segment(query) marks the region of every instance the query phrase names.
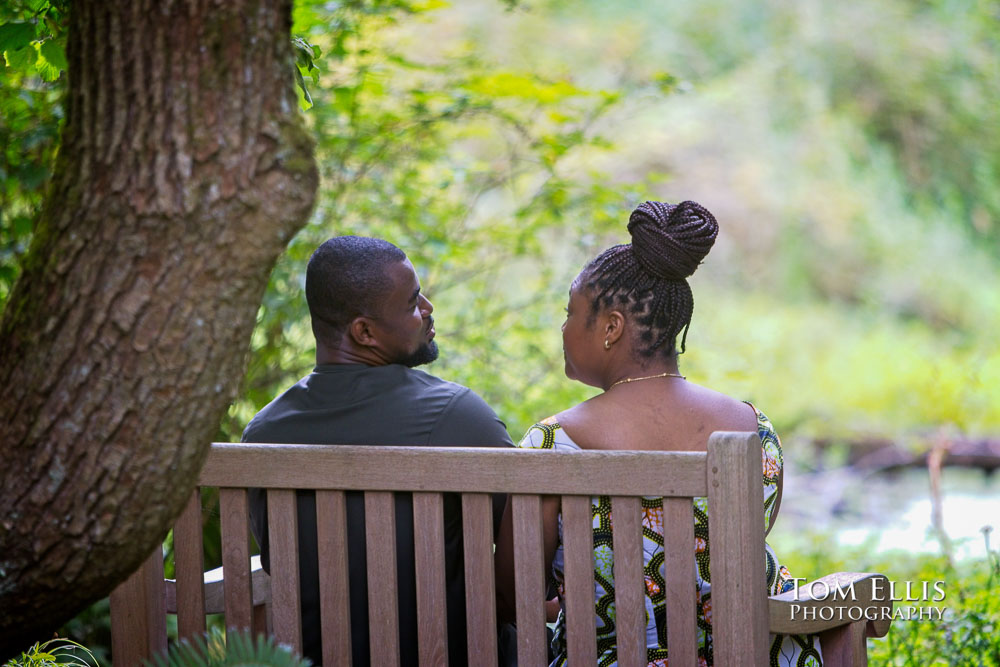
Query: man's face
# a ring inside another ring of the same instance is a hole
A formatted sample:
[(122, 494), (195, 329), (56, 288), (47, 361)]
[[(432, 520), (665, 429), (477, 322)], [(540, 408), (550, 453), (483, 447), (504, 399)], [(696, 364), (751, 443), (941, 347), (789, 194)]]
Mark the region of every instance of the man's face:
[(411, 262), (407, 259), (389, 266), (387, 273), (393, 286), (381, 303), (375, 305), (379, 314), (372, 319), (372, 326), (379, 340), (388, 363), (396, 363), (411, 367), (432, 362), (438, 357), (438, 346), (433, 340), (435, 333), (432, 316), (433, 305), (420, 291), (420, 283)]

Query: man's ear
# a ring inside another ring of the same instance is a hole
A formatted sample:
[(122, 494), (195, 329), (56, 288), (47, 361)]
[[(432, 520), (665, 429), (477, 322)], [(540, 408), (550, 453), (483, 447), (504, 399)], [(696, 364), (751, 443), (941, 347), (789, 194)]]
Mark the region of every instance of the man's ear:
[(369, 319), (363, 316), (358, 316), (348, 325), (348, 333), (352, 340), (355, 344), (364, 347), (372, 347), (377, 345), (377, 340)]
[(614, 344), (620, 339), (624, 332), (625, 319), (622, 313), (617, 310), (613, 310), (605, 314), (604, 321), (605, 337), (610, 344)]

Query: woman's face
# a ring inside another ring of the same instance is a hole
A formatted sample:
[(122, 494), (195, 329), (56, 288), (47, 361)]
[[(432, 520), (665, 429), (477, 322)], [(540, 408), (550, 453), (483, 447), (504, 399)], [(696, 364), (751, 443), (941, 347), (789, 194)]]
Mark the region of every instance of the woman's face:
[(601, 381), (599, 377), (602, 359), (600, 355), (603, 351), (603, 341), (595, 321), (591, 317), (591, 303), (588, 294), (580, 289), (575, 281), (570, 291), (569, 301), (566, 309), (567, 317), (562, 327), (565, 368), (565, 372), (568, 378), (593, 386), (601, 386)]

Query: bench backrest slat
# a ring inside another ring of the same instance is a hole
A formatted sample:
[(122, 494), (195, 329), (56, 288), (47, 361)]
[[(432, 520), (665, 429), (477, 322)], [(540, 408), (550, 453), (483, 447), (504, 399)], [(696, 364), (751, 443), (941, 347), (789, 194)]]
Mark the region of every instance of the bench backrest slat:
[(324, 490), (316, 492), (317, 530), (323, 665), (348, 665), (351, 661), (351, 637), (347, 535), (346, 500), (344, 492)]
[(300, 596), (298, 562), (298, 539), (296, 493), (290, 489), (271, 489), (267, 496), (270, 555), (272, 614), (273, 633), (278, 641), (293, 647), (298, 652), (302, 652), (302, 642), (300, 612)]
[(547, 663), (547, 638), (545, 630), (545, 611), (544, 607), (546, 583), (544, 571), (544, 558), (541, 507), (541, 499), (536, 495), (518, 495), (510, 498), (514, 544), (515, 582), (518, 653), (518, 664), (529, 665), (542, 665)]
[(399, 621), (398, 623), (395, 505), (392, 492), (375, 491), (364, 493), (366, 533), (368, 601), (370, 636), (371, 664), (394, 667), (399, 665)]
[(221, 554), (224, 577), (225, 622), (227, 630), (232, 629), (248, 631), (252, 624), (252, 596), (250, 574), (249, 533), (247, 493), (246, 488), (220, 488), (219, 494), (220, 504), (220, 530), (223, 549)]
[[(612, 500), (615, 596), (618, 663), (620, 667), (635, 667), (647, 665), (645, 628), (646, 622), (643, 567), (642, 538), (642, 515), (641, 498), (615, 495)], [(671, 649), (671, 662), (674, 653)]]
[(443, 496), (438, 493), (413, 493), (414, 554), (416, 579), (419, 649), (419, 663), (424, 666), (448, 664), (448, 649), (446, 595), (444, 512)]
[(163, 549), (157, 546), (136, 572), (110, 593), (110, 607), (112, 618), (112, 652), (116, 665), (141, 665), (144, 659), (166, 652), (167, 647), (165, 586), (163, 576)]
[(464, 566), (469, 663), (492, 667), (497, 666), (496, 617), (496, 602), (494, 572), (492, 499), (487, 493), (462, 493), (462, 506)]
[(705, 474), (706, 452), (587, 451), (583, 457), (573, 452), (507, 449), (310, 445), (282, 445), (215, 443), (200, 476), (201, 486), (399, 491), (443, 491), (481, 493), (578, 494), (585, 490), (592, 495), (629, 495), (697, 497), (707, 495)]
[(710, 568), (713, 585), (711, 598), (712, 610), (714, 660), (719, 665), (760, 665), (768, 663), (768, 618), (764, 560), (763, 492), (760, 441), (756, 434), (731, 434), (714, 434), (710, 441), (708, 461), (708, 497), (711, 535)]
[(563, 528), (565, 588), (565, 609), (567, 633), (567, 656), (569, 665), (596, 665), (596, 647), (594, 597), (594, 569), (592, 509), (590, 496), (565, 496), (561, 497), (561, 508)]
[(665, 560), (664, 579), (667, 615), (667, 630), (671, 664), (683, 667), (697, 665), (696, 589), (695, 584), (696, 569), (693, 503), (688, 499), (663, 498), (664, 556)]
[(186, 506), (174, 527), (174, 556), (175, 560), (178, 634), (179, 638), (193, 639), (206, 632), (205, 597), (202, 573), (204, 568), (203, 532), (201, 508), (200, 490), (195, 488)]

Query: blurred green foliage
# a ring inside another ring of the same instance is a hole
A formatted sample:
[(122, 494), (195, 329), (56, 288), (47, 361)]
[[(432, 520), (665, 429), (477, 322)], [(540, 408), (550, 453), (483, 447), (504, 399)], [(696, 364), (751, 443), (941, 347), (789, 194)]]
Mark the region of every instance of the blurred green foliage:
[(61, 98), (64, 80), (59, 77), (67, 67), (64, 44), (67, 19), (65, 2), (51, 2), (47, 0), (15, 0), (0, 5), (0, 54), (4, 61), (4, 72), (0, 84), (0, 304), (4, 303), (20, 269), (20, 259), (24, 255), (51, 171), (58, 144), (59, 125), (62, 117)]
[[(724, 229), (718, 245), (694, 280), (697, 306), (684, 367), (691, 379), (759, 403), (786, 436), (840, 438), (887, 437), (917, 445), (939, 428), (975, 436), (995, 434), (1000, 423), (1000, 349), (990, 332), (1000, 325), (997, 170), (1000, 158), (997, 55), (997, 2), (915, 2), (887, 0), (865, 5), (734, 3), (728, 0), (650, 6), (639, 2), (460, 3), (359, 0), (344, 3), (296, 2), (293, 37), (304, 117), (316, 134), (323, 180), (318, 209), (276, 268), (261, 310), (241, 394), (221, 426), (219, 439), (235, 439), (253, 413), (312, 365), (312, 342), (302, 291), (304, 266), (313, 248), (329, 236), (347, 232), (385, 236), (409, 252), (435, 305), (442, 357), (430, 370), (474, 388), (498, 409), (516, 438), (529, 424), (593, 393), (562, 378), (559, 327), (568, 283), (586, 260), (611, 243), (627, 241), (624, 226), (630, 208), (643, 198), (698, 199), (718, 214)], [(0, 39), (8, 64), (0, 89), (4, 164), (0, 165), (0, 301), (17, 275), (56, 151), (64, 77), (38, 62), (64, 40), (65, 3), (25, 0), (0, 9)]]
[[(307, 56), (299, 60), (299, 75), (310, 77), (306, 120), (315, 129), (323, 178), (318, 207), (308, 227), (295, 238), (273, 274), (259, 317), (241, 400), (234, 404), (220, 438), (236, 438), (253, 413), (313, 365), (312, 340), (302, 289), (306, 262), (314, 247), (332, 235), (350, 233), (387, 237), (405, 250), (419, 270), (424, 290), (437, 305), (436, 317), (443, 353), (433, 372), (477, 388), (497, 408), (513, 404), (510, 387), (535, 384), (528, 392), (536, 399), (549, 397), (553, 406), (579, 400), (580, 390), (564, 386), (558, 342), (550, 333), (558, 330), (562, 310), (549, 293), (553, 285), (564, 291), (576, 265), (597, 248), (596, 237), (619, 225), (621, 212), (640, 196), (636, 187), (611, 184), (603, 172), (581, 168), (590, 155), (608, 152), (610, 143), (595, 126), (618, 106), (626, 92), (661, 86), (650, 78), (613, 90), (581, 86), (569, 76), (550, 76), (540, 68), (512, 68), (482, 57), (476, 44), (462, 38), (438, 50), (407, 30), (415, 26), (426, 28), (431, 3), (359, 3), (336, 5), (298, 3), (295, 13), (296, 42)], [(518, 417), (536, 406), (519, 407)]]
[[(868, 639), (868, 656), (871, 664), (898, 667), (1000, 667), (1000, 554), (990, 542), (990, 528), (983, 531), (986, 542), (986, 558), (955, 564), (945, 557), (896, 551), (878, 553), (865, 546), (849, 549), (837, 544), (829, 535), (816, 534), (800, 543), (811, 545), (799, 551), (781, 551), (780, 560), (796, 576), (811, 579), (837, 571), (876, 572), (884, 573), (893, 584), (894, 608), (898, 609), (936, 607), (944, 613), (926, 611), (922, 619), (913, 611), (909, 620), (895, 619), (886, 638)], [(933, 586), (940, 581), (945, 599), (934, 601), (938, 594)], [(922, 593), (927, 581), (927, 599)], [(919, 600), (905, 600), (908, 595)]]

